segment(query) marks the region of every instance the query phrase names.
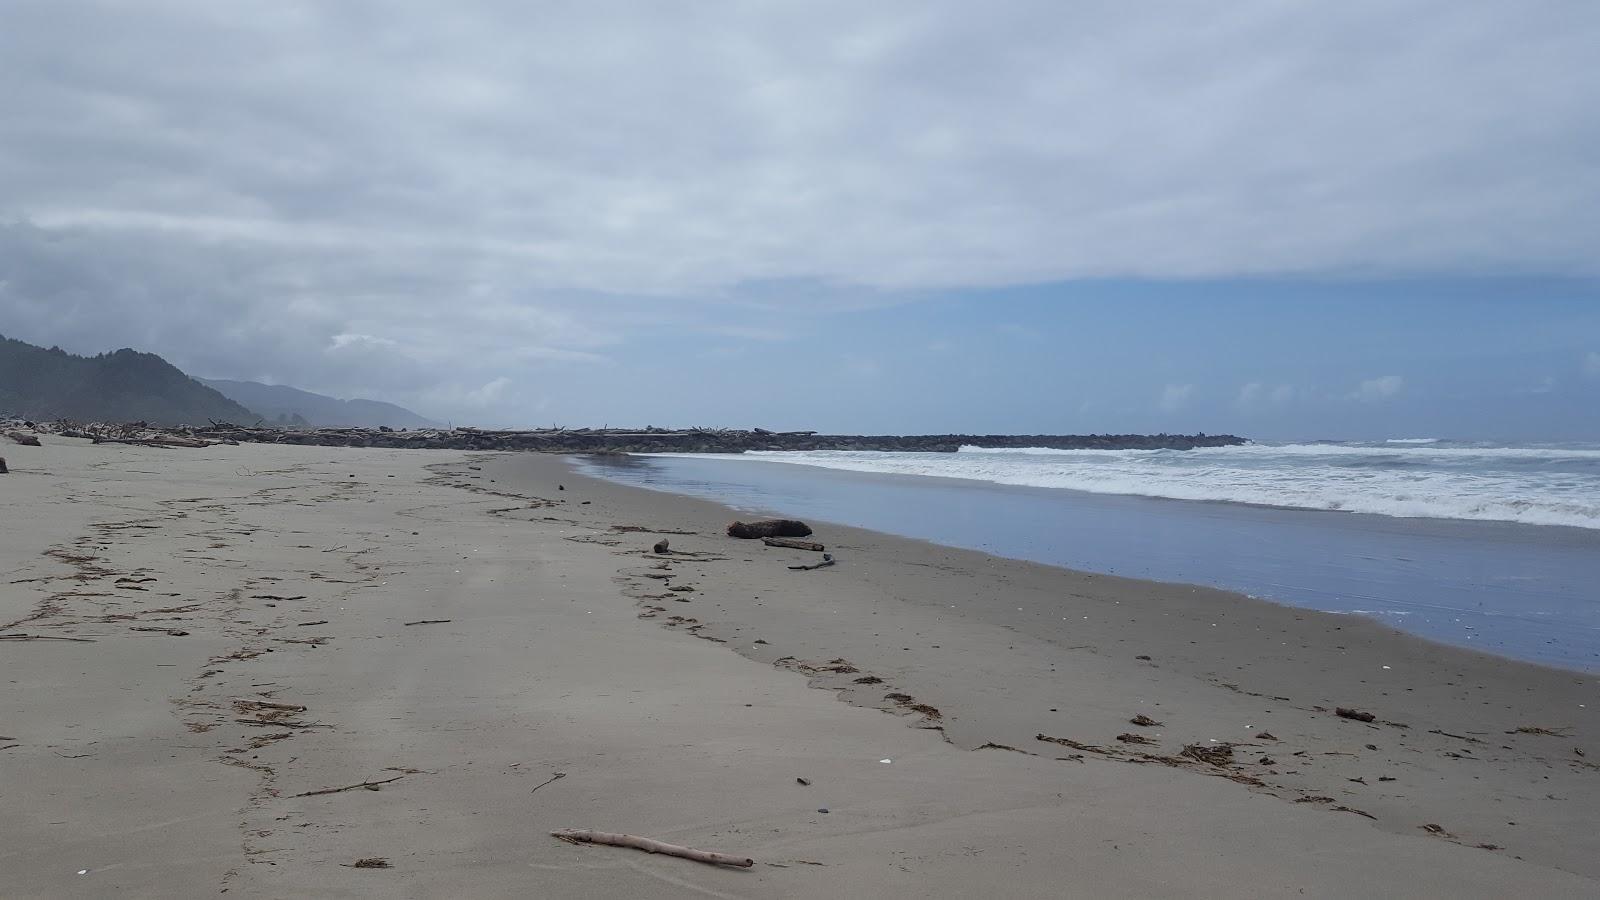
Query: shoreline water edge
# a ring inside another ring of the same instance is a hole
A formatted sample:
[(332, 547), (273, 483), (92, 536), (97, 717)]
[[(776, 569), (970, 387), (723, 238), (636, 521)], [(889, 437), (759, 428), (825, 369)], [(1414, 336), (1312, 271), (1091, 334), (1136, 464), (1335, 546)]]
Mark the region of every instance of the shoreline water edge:
[[(941, 458), (925, 454), (764, 454), (752, 456), (577, 456), (582, 471), (611, 480), (756, 509), (820, 518), (947, 545), (1072, 569), (1221, 588), (1300, 608), (1364, 616), (1429, 639), (1578, 671), (1600, 671), (1600, 599), (1591, 588), (1600, 581), (1600, 530), (1485, 520), (1412, 517), (1082, 490), (1042, 485), (1079, 482), (1110, 470), (1119, 483), (1149, 469), (1159, 479), (1225, 486), (1247, 481), (1262, 457), (1280, 450), (1256, 447), (1176, 453), (997, 454), (987, 451)], [(1330, 476), (1326, 466), (1266, 476), (1272, 483), (1322, 483), (1340, 475), (1364, 481), (1357, 489), (1371, 492), (1367, 450), (1331, 449), (1347, 471)], [(1417, 474), (1417, 466), (1404, 462), (1407, 491), (1424, 493), (1432, 486), (1417, 480), (1462, 481), (1459, 471)], [(1552, 474), (1537, 456), (1535, 477), (1566, 488), (1581, 477), (1600, 480), (1600, 473)], [(1246, 460), (1222, 472), (1229, 456)], [(1394, 452), (1378, 447), (1380, 462)]]

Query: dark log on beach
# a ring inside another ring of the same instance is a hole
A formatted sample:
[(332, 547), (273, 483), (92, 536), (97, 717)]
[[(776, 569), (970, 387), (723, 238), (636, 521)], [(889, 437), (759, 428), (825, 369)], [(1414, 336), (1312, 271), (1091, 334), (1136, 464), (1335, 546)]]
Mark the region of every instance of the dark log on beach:
[(6, 436), (12, 441), (19, 445), (32, 446), (41, 446), (39, 439), (35, 436), (18, 431), (6, 431)]
[(1349, 719), (1356, 721), (1367, 723), (1373, 722), (1377, 716), (1371, 713), (1352, 708), (1337, 707), (1335, 712), (1338, 717)]
[(8, 473), (8, 469), (4, 458), (0, 456), (0, 474), (4, 474)]
[(762, 542), (768, 546), (818, 552), (822, 552), (826, 549), (823, 544), (815, 542), (783, 537), (764, 537)]
[(664, 538), (653, 545), (653, 552), (657, 554), (665, 554), (669, 552), (669, 540)]
[(798, 520), (777, 519), (748, 522), (735, 521), (728, 526), (727, 531), (728, 535), (735, 538), (748, 539), (772, 537), (807, 537), (813, 533), (809, 526)]

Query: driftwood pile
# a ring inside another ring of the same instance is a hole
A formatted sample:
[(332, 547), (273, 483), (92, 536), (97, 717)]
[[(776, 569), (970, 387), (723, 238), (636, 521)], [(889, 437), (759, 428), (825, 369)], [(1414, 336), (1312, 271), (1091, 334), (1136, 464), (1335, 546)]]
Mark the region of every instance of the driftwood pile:
[(122, 423), (79, 423), (66, 421), (47, 423), (11, 423), (27, 429), (31, 434), (18, 429), (7, 430), (6, 436), (16, 443), (37, 446), (41, 445), (37, 435), (52, 435), (89, 440), (96, 444), (107, 443), (165, 447), (201, 448), (221, 444), (238, 444), (236, 440), (197, 436), (195, 429), (154, 426), (144, 422)]

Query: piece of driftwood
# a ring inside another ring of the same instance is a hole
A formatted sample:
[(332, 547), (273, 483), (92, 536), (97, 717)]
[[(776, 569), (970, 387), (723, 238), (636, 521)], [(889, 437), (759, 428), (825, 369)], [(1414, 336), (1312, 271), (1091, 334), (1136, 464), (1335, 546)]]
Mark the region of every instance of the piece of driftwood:
[(552, 832), (553, 836), (570, 843), (587, 843), (636, 848), (647, 852), (673, 856), (710, 864), (748, 868), (754, 865), (753, 859), (733, 856), (717, 852), (700, 850), (633, 835), (578, 829), (565, 829)]
[(0, 474), (4, 474), (8, 473), (8, 469), (4, 457), (0, 457)]
[(36, 436), (13, 430), (6, 432), (6, 437), (17, 444), (28, 446), (42, 446), (39, 440)]
[(56, 641), (79, 642), (95, 642), (94, 639), (88, 638), (31, 634), (0, 634), (0, 640), (21, 641)]
[(835, 561), (831, 554), (824, 553), (822, 562), (810, 565), (803, 565), (789, 566), (789, 570), (798, 570), (800, 571), (813, 570), (834, 565)]
[(669, 552), (669, 540), (664, 538), (654, 544), (652, 548), (653, 552), (657, 554), (665, 554)]
[(1374, 722), (1376, 716), (1371, 713), (1352, 708), (1337, 707), (1335, 712), (1338, 717), (1366, 723)]
[(406, 626), (449, 623), (454, 620), (446, 619), (439, 619), (437, 620), (421, 620), (402, 623)]
[(764, 537), (762, 542), (768, 546), (808, 551), (821, 552), (825, 551), (825, 546), (820, 543), (784, 537)]
[(728, 526), (727, 534), (733, 538), (750, 539), (772, 537), (808, 537), (813, 533), (811, 528), (803, 522), (796, 520), (778, 519), (749, 522), (735, 521)]

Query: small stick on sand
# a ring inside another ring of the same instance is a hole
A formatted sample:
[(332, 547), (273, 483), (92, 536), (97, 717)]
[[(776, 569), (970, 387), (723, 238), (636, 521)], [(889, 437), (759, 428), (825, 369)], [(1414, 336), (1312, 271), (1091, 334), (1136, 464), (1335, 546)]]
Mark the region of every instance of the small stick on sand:
[(824, 553), (822, 561), (816, 564), (810, 565), (797, 565), (787, 567), (791, 570), (797, 570), (802, 571), (813, 570), (834, 565), (835, 561), (831, 554)]
[(555, 772), (551, 778), (533, 788), (530, 793), (534, 792), (556, 781), (566, 777), (566, 773), (562, 772)]
[(94, 642), (94, 639), (77, 637), (54, 636), (30, 634), (5, 634), (0, 636), (0, 640), (25, 641), (59, 641), (82, 642)]
[(406, 777), (402, 774), (378, 781), (370, 781), (334, 788), (328, 788), (291, 795), (295, 797), (306, 797), (333, 794), (358, 789), (379, 790), (379, 786)]
[(403, 624), (407, 626), (448, 623), (454, 620), (446, 619), (440, 620), (421, 620), (403, 623)]
[(658, 853), (706, 863), (747, 868), (754, 865), (753, 859), (737, 857), (711, 851), (705, 851), (667, 843), (648, 838), (625, 834), (575, 829), (566, 829), (552, 832), (553, 836), (570, 843), (590, 843), (635, 848), (651, 853)]

